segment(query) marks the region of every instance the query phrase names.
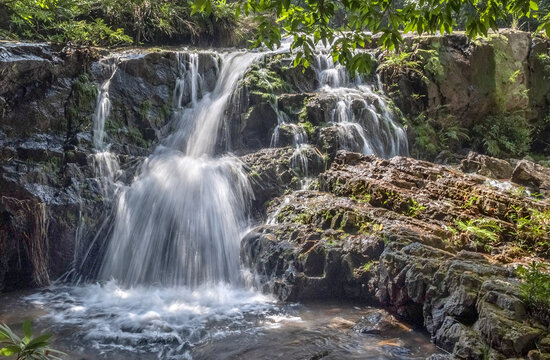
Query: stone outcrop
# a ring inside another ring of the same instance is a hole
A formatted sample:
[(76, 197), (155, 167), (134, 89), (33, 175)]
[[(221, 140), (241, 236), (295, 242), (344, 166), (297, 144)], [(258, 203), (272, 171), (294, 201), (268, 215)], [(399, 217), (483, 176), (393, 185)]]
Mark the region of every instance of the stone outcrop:
[[(461, 359), (520, 357), (535, 349), (549, 332), (547, 323), (533, 314), (521, 295), (513, 266), (505, 264), (521, 260), (521, 254), (511, 255), (520, 235), (512, 209), (532, 209), (550, 211), (548, 200), (538, 201), (512, 190), (499, 190), (490, 186), (482, 176), (464, 174), (455, 169), (407, 158), (398, 157), (388, 160), (341, 151), (329, 170), (318, 175), (319, 190), (298, 190), (270, 201), (267, 211), (268, 221), (250, 232), (241, 243), (242, 259), (254, 272), (265, 291), (274, 292), (281, 300), (294, 301), (345, 298), (380, 304), (400, 316), (425, 327), (436, 344)], [(476, 223), (495, 222), (499, 229), (495, 240), (482, 239), (457, 225), (459, 221)], [(538, 241), (549, 242), (547, 232)], [(548, 249), (540, 249), (542, 256), (549, 256)]]
[(536, 189), (546, 196), (550, 196), (550, 169), (526, 160), (521, 160), (516, 166), (512, 175), (512, 180), (517, 183), (532, 187)]
[(484, 155), (478, 154), (474, 152), (470, 152), (466, 158), (461, 161), (460, 170), (467, 173), (476, 173), (485, 176), (497, 179), (510, 179), (514, 170), (512, 166), (508, 161), (491, 157)]
[(420, 71), (403, 71), (396, 79), (390, 71), (382, 71), (382, 80), (389, 86), (396, 84), (400, 90), (391, 92), (399, 108), (410, 114), (418, 114), (424, 112), (434, 115), (441, 114), (450, 114), (460, 119), (467, 126), (473, 122), (489, 114), (503, 112), (528, 111), (530, 118), (547, 116), (548, 104), (548, 82), (543, 83), (543, 60), (538, 55), (548, 53), (548, 42), (521, 31), (504, 30), (475, 41), (469, 41), (465, 35), (460, 33), (445, 36), (406, 37), (407, 51), (413, 51), (421, 69)]

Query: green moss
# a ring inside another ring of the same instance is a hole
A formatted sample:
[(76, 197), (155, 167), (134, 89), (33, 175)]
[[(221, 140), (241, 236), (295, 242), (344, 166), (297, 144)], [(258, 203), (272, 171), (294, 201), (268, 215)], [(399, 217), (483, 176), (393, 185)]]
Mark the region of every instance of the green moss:
[(254, 65), (247, 73), (243, 81), (248, 86), (251, 91), (267, 94), (279, 94), (287, 92), (291, 89), (290, 85), (285, 81), (275, 72), (264, 66), (258, 65)]
[(128, 136), (131, 142), (136, 145), (140, 147), (147, 148), (151, 146), (151, 141), (145, 140), (143, 137), (142, 133), (137, 128), (133, 127), (132, 127), (128, 130)]
[(79, 132), (90, 128), (92, 124), (92, 115), (96, 104), (98, 93), (98, 89), (91, 79), (90, 75), (86, 73), (82, 73), (73, 84), (71, 95), (67, 104), (65, 118), (66, 116), (66, 123), (61, 124), (61, 128), (57, 130), (66, 130), (70, 127), (73, 132)]
[(521, 61), (513, 58), (513, 50), (508, 40), (504, 35), (493, 34), (488, 37), (488, 44), (493, 49), (495, 66), (494, 71), (494, 98), (495, 104), (500, 111), (505, 111), (509, 108), (509, 104), (515, 104), (519, 105), (523, 102), (523, 107), (527, 107), (528, 95), (528, 90), (525, 83), (518, 82), (518, 77), (523, 75), (523, 65)]
[(305, 131), (309, 138), (310, 138), (313, 136), (315, 129), (312, 123), (308, 121), (306, 121), (298, 124), (305, 130)]
[(152, 104), (150, 100), (148, 99), (141, 103), (138, 110), (138, 114), (140, 118), (140, 119), (144, 120), (148, 118), (149, 114), (150, 109), (151, 111)]
[(164, 103), (159, 109), (159, 114), (155, 120), (155, 125), (159, 127), (163, 126), (170, 117), (172, 113), (171, 107), (168, 103)]
[(423, 68), (426, 74), (432, 76), (430, 77), (438, 82), (443, 82), (446, 78), (445, 69), (440, 60), (439, 53), (437, 50), (430, 50), (418, 49), (415, 53), (415, 55), (422, 63)]

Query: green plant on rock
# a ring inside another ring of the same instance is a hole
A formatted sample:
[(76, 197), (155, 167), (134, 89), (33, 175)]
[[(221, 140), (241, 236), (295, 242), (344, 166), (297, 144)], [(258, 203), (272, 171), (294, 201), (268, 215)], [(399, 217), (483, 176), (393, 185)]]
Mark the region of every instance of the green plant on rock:
[(548, 79), (550, 78), (550, 55), (543, 53), (542, 53), (538, 55), (538, 59), (541, 64), (542, 64), (544, 71), (544, 76), (547, 80)]
[[(68, 127), (73, 134), (91, 128), (92, 122), (92, 114), (94, 110), (98, 93), (98, 89), (88, 73), (80, 74), (72, 86), (72, 92), (65, 109), (65, 115)], [(69, 129), (58, 129), (64, 131)]]
[(480, 150), (484, 151), (490, 155), (498, 157), (515, 156), (521, 156), (527, 153), (530, 147), (531, 141), (531, 128), (524, 116), (516, 114), (502, 114), (488, 116), (478, 123), (473, 128), (473, 142)]
[(367, 193), (364, 194), (359, 196), (357, 195), (352, 195), (349, 197), (359, 203), (363, 203), (366, 204), (370, 203), (372, 196), (371, 194)]
[(545, 210), (529, 209), (526, 216), (524, 211), (518, 207), (513, 207), (513, 211), (510, 211), (508, 215), (515, 225), (515, 238), (524, 249), (530, 250), (545, 255), (550, 255), (550, 210)]
[(404, 51), (399, 53), (389, 53), (384, 59), (378, 68), (379, 71), (385, 72), (389, 74), (390, 78), (396, 78), (399, 74), (406, 73), (412, 71), (419, 73), (421, 73), (420, 68), (421, 62), (414, 60), (413, 53)]
[(422, 62), (423, 66), (422, 66), (426, 74), (431, 76), (434, 80), (439, 81), (443, 81), (445, 78), (445, 69), (441, 63), (439, 58), (439, 54), (437, 50), (433, 49), (429, 50), (421, 49), (417, 49), (415, 52), (415, 57), (418, 58)]
[(362, 266), (362, 270), (365, 272), (369, 271), (375, 263), (376, 262), (372, 260), (366, 263)]
[(474, 206), (478, 204), (480, 199), (478, 196), (473, 195), (466, 198), (465, 199), (464, 204), (461, 205), (462, 208), (467, 209), (473, 208)]
[(517, 269), (517, 273), (522, 280), (520, 287), (522, 297), (529, 305), (537, 311), (544, 313), (543, 316), (550, 320), (550, 268), (548, 264), (534, 261), (526, 267), (521, 265)]
[(304, 130), (310, 139), (313, 136), (315, 129), (313, 125), (310, 121), (306, 121), (304, 122), (300, 122), (299, 124)]
[(273, 95), (274, 94), (281, 94), (290, 90), (290, 85), (285, 81), (275, 72), (264, 66), (254, 65), (247, 73), (244, 79), (244, 83), (249, 87), (251, 91), (256, 93)]
[(0, 324), (0, 356), (9, 357), (13, 357), (18, 360), (36, 360), (59, 359), (64, 353), (54, 349), (50, 348), (50, 342), (51, 334), (45, 334), (35, 337), (32, 334), (32, 329), (30, 321), (26, 320), (23, 323), (23, 330), (24, 336), (21, 338), (6, 325), (4, 324)]
[(426, 210), (428, 208), (418, 202), (413, 198), (408, 199), (408, 215), (412, 217), (416, 217)]
[(485, 251), (491, 251), (493, 245), (499, 242), (499, 236), (501, 229), (497, 222), (495, 220), (482, 218), (472, 219), (464, 221), (458, 219), (455, 223), (456, 229), (461, 242), (467, 242), (473, 245), (477, 248), (481, 248)]

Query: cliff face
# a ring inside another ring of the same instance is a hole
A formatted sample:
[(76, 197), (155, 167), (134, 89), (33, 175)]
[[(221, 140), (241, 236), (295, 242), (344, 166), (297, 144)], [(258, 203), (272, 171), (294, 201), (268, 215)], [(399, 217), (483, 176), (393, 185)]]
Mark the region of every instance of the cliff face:
[[(550, 44), (547, 39), (532, 37), (529, 33), (507, 30), (491, 35), (486, 38), (470, 41), (463, 35), (412, 37), (406, 39), (403, 53), (411, 55), (401, 62), (401, 67), (382, 65), (381, 77), (387, 92), (410, 121), (410, 134), (413, 139), (411, 151), (418, 156), (433, 160), (441, 150), (457, 151), (464, 147), (476, 147), (480, 150), (487, 150), (483, 133), (489, 126), (483, 125), (482, 130), (475, 125), (498, 122), (504, 128), (505, 119), (514, 115), (517, 125), (534, 129), (525, 140), (526, 150), (545, 153), (549, 151), (550, 130), (548, 122), (550, 99)], [(458, 127), (468, 136), (455, 138), (445, 135)], [(386, 53), (379, 55), (382, 64), (387, 63)], [(514, 137), (501, 130), (503, 137)], [(422, 142), (435, 143), (431, 148)]]

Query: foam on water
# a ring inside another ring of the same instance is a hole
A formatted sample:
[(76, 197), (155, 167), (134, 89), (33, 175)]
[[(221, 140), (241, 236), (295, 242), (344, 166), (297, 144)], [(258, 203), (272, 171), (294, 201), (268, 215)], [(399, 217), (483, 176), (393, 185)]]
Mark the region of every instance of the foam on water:
[[(114, 350), (137, 351), (167, 354), (171, 348), (171, 358), (186, 358), (185, 350), (205, 341), (245, 331), (253, 331), (259, 325), (258, 320), (274, 314), (278, 311), (273, 298), (245, 288), (232, 286), (225, 283), (211, 284), (193, 289), (186, 287), (155, 287), (148, 286), (124, 287), (114, 280), (101, 284), (92, 284), (75, 287), (54, 286), (26, 298), (32, 305), (50, 310), (45, 320), (52, 322), (59, 326), (77, 326), (82, 340), (93, 348), (107, 351)], [(280, 322), (284, 315), (280, 314), (276, 320), (266, 320), (268, 324)]]

